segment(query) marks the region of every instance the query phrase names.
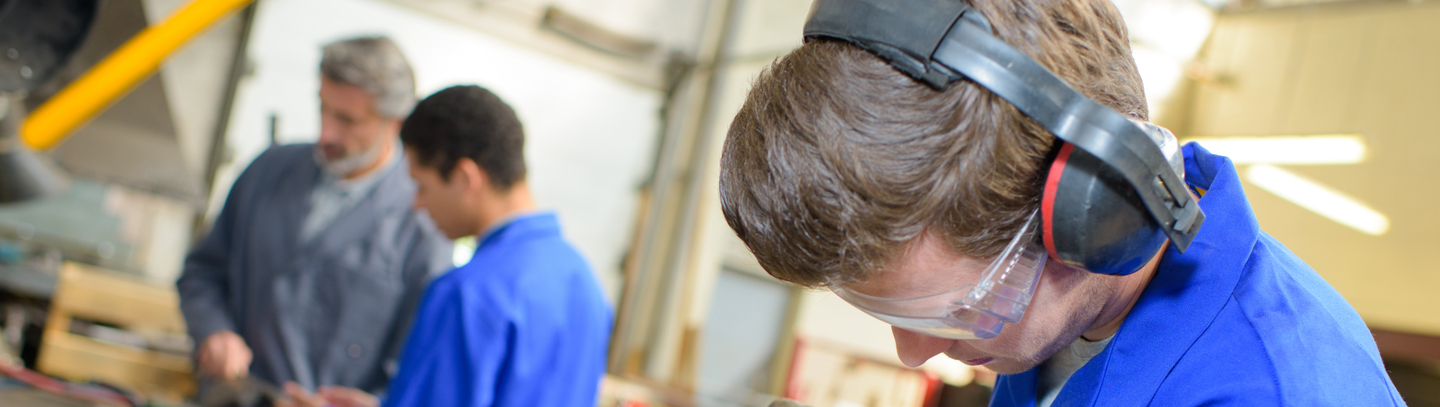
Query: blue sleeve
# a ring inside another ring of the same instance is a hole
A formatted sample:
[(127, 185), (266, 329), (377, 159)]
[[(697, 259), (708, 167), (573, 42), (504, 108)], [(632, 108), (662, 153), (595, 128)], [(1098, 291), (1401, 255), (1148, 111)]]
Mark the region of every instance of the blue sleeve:
[(441, 286), (432, 285), (417, 316), (402, 356), (400, 371), (390, 385), (383, 406), (388, 407), (462, 406), (482, 407), (495, 404), (498, 390), (506, 385), (501, 379), (503, 365), (515, 335), (514, 326), (503, 316), (509, 313), (499, 312), (484, 304), (476, 292), (462, 288), (448, 287), (437, 281)]

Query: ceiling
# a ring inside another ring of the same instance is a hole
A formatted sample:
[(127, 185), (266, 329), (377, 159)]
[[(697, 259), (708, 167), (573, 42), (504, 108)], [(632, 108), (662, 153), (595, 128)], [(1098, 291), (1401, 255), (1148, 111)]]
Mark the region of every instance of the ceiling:
[(1440, 2), (1360, 1), (1301, 8), (1282, 8), (1246, 13), (1220, 14), (1206, 50), (1199, 56), (1219, 79), (1197, 81), (1188, 124), (1179, 130), (1182, 135), (1245, 136), (1328, 134), (1358, 134), (1367, 142), (1368, 158), (1360, 163), (1337, 165), (1274, 165), (1362, 203), (1389, 218), (1391, 226), (1381, 234), (1367, 234), (1324, 217), (1251, 182), (1251, 166), (1239, 165), (1246, 192), (1262, 228), (1302, 258), (1345, 296), (1372, 327), (1440, 336), (1440, 297), (1433, 293), (1440, 284), (1440, 273), (1426, 255), (1440, 242), (1440, 219), (1430, 198), (1440, 198), (1434, 174), (1440, 173), (1440, 140), (1434, 137), (1432, 113), (1440, 109), (1440, 79), (1433, 75), (1440, 66), (1440, 25)]

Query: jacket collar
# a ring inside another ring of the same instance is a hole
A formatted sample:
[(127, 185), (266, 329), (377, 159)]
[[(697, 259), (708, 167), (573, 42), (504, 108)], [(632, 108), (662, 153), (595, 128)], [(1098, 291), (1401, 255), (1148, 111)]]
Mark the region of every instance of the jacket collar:
[[(1207, 217), (1199, 234), (1184, 254), (1170, 247), (1162, 258), (1156, 274), (1126, 318), (1109, 347), (1079, 370), (1069, 379), (1056, 401), (1056, 405), (1119, 405), (1151, 400), (1162, 382), (1186, 351), (1211, 324), (1235, 289), (1258, 236), (1259, 229), (1233, 165), (1228, 158), (1212, 154), (1195, 143), (1184, 146), (1187, 184), (1203, 195), (1199, 202)], [(1005, 377), (996, 387), (992, 404), (1034, 406), (1036, 396), (1038, 367), (1023, 373)]]
[[(345, 247), (349, 244), (372, 234), (377, 224), (382, 221), (386, 214), (402, 211), (408, 211), (414, 199), (416, 188), (413, 181), (403, 169), (408, 165), (405, 156), (400, 156), (398, 161), (383, 169), (373, 188), (353, 207), (341, 214), (310, 243), (312, 249), (327, 252)], [(301, 223), (309, 210), (309, 189), (313, 189), (323, 176), (319, 167), (313, 160), (307, 160), (303, 172), (309, 174), (312, 181), (303, 195), (305, 210), (300, 212)]]
[(558, 218), (553, 211), (542, 211), (540, 212), (532, 212), (512, 217), (497, 226), (493, 227), (481, 237), (480, 242), (477, 246), (477, 252), (492, 246), (499, 245), (512, 240), (521, 239), (537, 235), (542, 236), (555, 236), (560, 234)]

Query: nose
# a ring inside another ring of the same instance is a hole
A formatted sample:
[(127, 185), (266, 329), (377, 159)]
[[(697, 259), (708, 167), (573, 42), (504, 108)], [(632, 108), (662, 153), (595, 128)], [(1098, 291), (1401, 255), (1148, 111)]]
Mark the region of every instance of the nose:
[(337, 126), (333, 123), (331, 119), (322, 116), (319, 140), (320, 144), (329, 144), (335, 142), (339, 137)]
[(944, 351), (953, 345), (954, 340), (935, 337), (912, 332), (892, 326), (892, 332), (895, 340), (898, 356), (904, 364), (912, 368), (918, 367), (932, 357)]

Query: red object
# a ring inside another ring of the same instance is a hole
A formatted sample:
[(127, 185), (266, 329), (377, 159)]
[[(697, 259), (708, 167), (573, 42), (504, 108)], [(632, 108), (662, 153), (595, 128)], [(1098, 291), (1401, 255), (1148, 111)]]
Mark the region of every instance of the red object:
[(796, 337), (795, 342), (795, 346), (792, 352), (790, 364), (787, 375), (786, 384), (783, 396), (794, 400), (805, 400), (805, 395), (801, 394), (802, 385), (799, 380), (799, 370), (802, 363), (802, 356), (807, 347), (804, 339)]
[(1041, 211), (1042, 215), (1043, 241), (1049, 255), (1057, 259), (1060, 258), (1055, 246), (1052, 222), (1055, 196), (1060, 181), (1063, 175), (1068, 159), (1075, 147), (1069, 143), (1064, 143), (1050, 167), (1043, 194)]
[(926, 370), (922, 370), (925, 376), (927, 386), (924, 406), (929, 407), (935, 407), (939, 406), (941, 393), (944, 385), (939, 375), (933, 372)]
[(0, 361), (0, 374), (12, 377), (37, 389), (50, 393), (94, 403), (100, 403), (111, 405), (134, 407), (132, 401), (123, 394), (103, 388), (76, 384), (50, 377), (8, 362)]

